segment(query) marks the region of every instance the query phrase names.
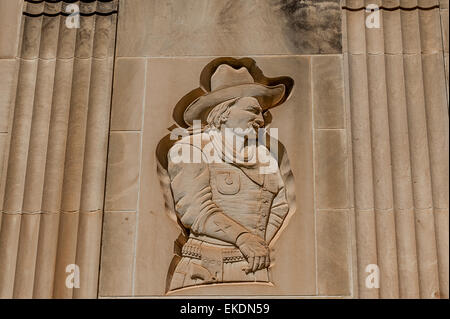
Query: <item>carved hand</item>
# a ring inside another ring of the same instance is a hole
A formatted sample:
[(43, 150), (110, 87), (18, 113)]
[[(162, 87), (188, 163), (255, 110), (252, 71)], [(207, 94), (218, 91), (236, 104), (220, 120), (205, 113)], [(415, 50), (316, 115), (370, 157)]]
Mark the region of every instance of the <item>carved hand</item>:
[(251, 233), (242, 233), (237, 239), (236, 244), (248, 262), (248, 267), (244, 269), (247, 274), (262, 269), (269, 267), (270, 263), (269, 249), (265, 241), (259, 237)]

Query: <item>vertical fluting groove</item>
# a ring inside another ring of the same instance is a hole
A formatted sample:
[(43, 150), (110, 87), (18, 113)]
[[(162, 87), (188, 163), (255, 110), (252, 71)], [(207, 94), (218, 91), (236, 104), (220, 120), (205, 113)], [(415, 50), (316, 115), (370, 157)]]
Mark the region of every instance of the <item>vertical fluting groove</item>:
[(42, 21), (42, 17), (37, 19), (25, 18), (21, 51), (19, 75), (11, 135), (11, 139), (4, 198), (2, 223), (0, 233), (0, 298), (13, 298), (14, 280), (16, 272), (16, 264), (19, 241), (20, 226), (25, 188), (25, 174), (27, 166), (28, 153), (34, 104), (38, 61)]
[[(400, 10), (383, 12), (384, 34), (385, 38), (386, 80), (389, 123), (391, 151), (394, 209), (395, 215), (398, 271), (399, 277), (399, 298), (420, 298), (415, 232), (414, 209), (409, 146), (405, 88), (405, 83), (403, 65), (403, 52)], [(398, 1), (392, 5), (399, 5)]]
[[(100, 229), (100, 243), (98, 261), (98, 273), (96, 285), (96, 298), (99, 298), (100, 290), (100, 280), (101, 282), (100, 274), (102, 262), (102, 242), (104, 227), (103, 229), (104, 221), (104, 214), (106, 202), (105, 203), (106, 196), (107, 174), (109, 157), (110, 145), (110, 134), (112, 119), (111, 112), (112, 114), (112, 100), (114, 89), (115, 78), (116, 56), (117, 41), (118, 27), (118, 15), (116, 15), (112, 21), (114, 29), (114, 31), (112, 34), (113, 37), (111, 41), (112, 48), (109, 50), (111, 53), (111, 79), (109, 103), (108, 126), (107, 132), (106, 155), (106, 166), (104, 174), (103, 187), (102, 215)], [(117, 11), (119, 10), (119, 2), (114, 0), (114, 5)]]
[(443, 50), (440, 29), (440, 19), (439, 8), (419, 13), (422, 56), (422, 64), (425, 102), (427, 126), (427, 132), (430, 161), (433, 211), (435, 220), (435, 233), (438, 262), (440, 297), (449, 298), (449, 225), (448, 212), (449, 188), (448, 184), (449, 174), (449, 149), (448, 112), (447, 107), (444, 69)]
[(96, 298), (99, 269), (99, 261), (104, 194), (109, 123), (111, 103), (111, 82), (112, 78), (111, 69), (113, 55), (111, 43), (115, 34), (115, 15), (104, 17), (100, 16), (96, 17), (93, 56), (87, 126), (84, 160), (84, 167), (81, 193), (80, 216), (76, 256), (76, 263), (80, 268), (80, 288), (74, 291), (74, 298)]
[[(419, 23), (419, 10), (401, 11), (402, 36), (404, 59), (404, 64), (407, 110), (409, 139), (410, 146), (413, 187), (413, 195), (415, 211), (416, 239), (419, 275), (420, 298), (436, 298), (439, 294), (439, 285), (436, 244), (434, 226), (433, 206), (427, 130), (423, 77), (421, 55), (421, 49)], [(417, 1), (409, 2), (404, 5), (417, 5)]]
[(76, 29), (67, 28), (65, 24), (66, 17), (59, 17), (59, 34), (57, 48), (56, 68), (55, 73), (48, 145), (42, 200), (42, 212), (40, 225), (34, 285), (33, 298), (52, 298), (54, 281), (59, 223), (65, 156), (71, 94), (76, 36)]
[[(18, 25), (11, 28), (2, 29), (0, 36), (0, 49), (5, 55), (1, 57), (0, 63), (11, 64), (7, 68), (2, 67), (4, 74), (1, 73), (2, 81), (7, 87), (1, 87), (2, 93), (6, 95), (1, 97), (2, 102), (0, 106), (0, 233), (3, 215), (3, 201), (4, 201), (8, 161), (9, 153), (10, 149), (9, 144), (11, 136), (12, 121), (14, 112), (14, 108), (17, 89), (18, 77), (20, 66), (20, 42), (15, 39), (10, 38), (10, 32), (15, 30), (17, 36), (23, 32), (24, 20), (20, 18), (14, 22)], [(7, 12), (15, 16), (19, 15), (21, 9), (19, 5), (6, 6), (7, 1), (3, 1), (0, 5), (3, 11)], [(2, 21), (3, 25), (6, 25), (7, 21)], [(14, 20), (8, 20), (11, 22)]]
[[(76, 42), (71, 101), (69, 119), (69, 124), (67, 140), (66, 158), (64, 172), (61, 206), (57, 254), (54, 284), (54, 298), (73, 298), (73, 288), (66, 286), (66, 267), (75, 263), (76, 259), (77, 241), (81, 198), (85, 148), (91, 76), (93, 43), (95, 26), (95, 16), (81, 17), (80, 29), (78, 29)], [(80, 3), (80, 11), (85, 10), (91, 12), (96, 10), (96, 2), (91, 3)]]
[[(350, 276), (351, 284), (351, 298), (357, 299), (359, 298), (358, 285), (357, 249), (356, 232), (356, 222), (354, 205), (353, 164), (352, 156), (353, 152), (352, 137), (351, 133), (352, 129), (351, 125), (350, 106), (349, 74), (349, 57), (347, 39), (347, 14), (343, 11), (341, 24), (342, 26), (342, 45), (343, 49), (342, 72), (342, 77), (344, 80), (344, 92), (345, 101), (344, 105), (345, 113), (345, 126), (347, 130), (346, 134), (348, 159), (347, 164), (348, 178), (347, 176), (348, 184), (348, 202), (350, 206), (349, 215), (349, 243), (350, 245), (349, 256), (351, 268)], [(342, 5), (345, 5), (345, 1), (342, 0)]]
[[(350, 104), (353, 149), (353, 168), (355, 200), (357, 250), (358, 280), (359, 298), (379, 298), (379, 290), (366, 285), (366, 279), (369, 274), (366, 271), (366, 267), (371, 264), (377, 264), (376, 235), (374, 208), (371, 144), (370, 128), (369, 103), (365, 35), (365, 16), (364, 11), (347, 11), (347, 34), (349, 53), (349, 70)], [(357, 5), (363, 6), (365, 2), (359, 1)]]
[(444, 63), (446, 91), (446, 95), (447, 109), (448, 111), (449, 105), (449, 98), (450, 100), (449, 91), (449, 21), (449, 17), (448, 13), (449, 7), (449, 0), (440, 0), (440, 12), (439, 10), (440, 17), (440, 31), (443, 50), (442, 55), (443, 55)]
[[(56, 61), (56, 48), (55, 41), (58, 37), (58, 20), (48, 17), (43, 17), (39, 55), (38, 70), (36, 82), (35, 104), (33, 113), (27, 164), (21, 224), (14, 288), (14, 298), (32, 298), (33, 291), (36, 259), (43, 189), (49, 127), (52, 101), (52, 95)], [(47, 10), (52, 11), (60, 9), (60, 4), (45, 4)]]
[[(391, 170), (389, 121), (387, 105), (387, 96), (385, 66), (384, 47), (383, 24), (378, 28), (365, 28), (367, 57), (367, 68), (369, 103), (371, 146), (373, 177), (374, 204), (376, 225), (377, 253), (378, 264), (380, 271), (380, 298), (398, 298), (398, 284), (397, 251), (395, 237), (395, 223), (393, 209), (392, 175)], [(379, 0), (374, 2), (381, 7), (383, 1)], [(380, 14), (380, 22), (382, 23), (383, 10)]]

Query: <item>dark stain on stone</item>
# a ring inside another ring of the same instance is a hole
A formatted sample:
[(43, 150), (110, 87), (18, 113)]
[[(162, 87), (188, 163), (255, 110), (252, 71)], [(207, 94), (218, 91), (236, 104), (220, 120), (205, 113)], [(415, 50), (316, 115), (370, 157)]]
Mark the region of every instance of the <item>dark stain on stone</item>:
[(279, 10), (285, 18), (285, 22), (287, 30), (287, 37), (295, 48), (295, 52), (300, 50), (303, 53), (342, 53), (341, 28), (341, 9), (339, 0), (271, 0), (275, 10)]
[(222, 30), (226, 32), (231, 32), (233, 28), (231, 26), (235, 25), (239, 23), (238, 15), (234, 14), (241, 11), (240, 5), (241, 5), (240, 1), (227, 1), (221, 9), (218, 14), (218, 17), (217, 24), (221, 26)]

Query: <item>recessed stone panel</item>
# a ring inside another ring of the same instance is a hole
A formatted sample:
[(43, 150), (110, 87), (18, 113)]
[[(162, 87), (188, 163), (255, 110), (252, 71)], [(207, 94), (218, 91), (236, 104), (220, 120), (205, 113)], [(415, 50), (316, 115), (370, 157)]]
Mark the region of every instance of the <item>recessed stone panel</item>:
[(344, 208), (348, 208), (347, 162), (346, 139), (345, 130), (315, 130), (315, 154), (316, 202), (316, 206), (321, 209)]
[(132, 132), (112, 132), (110, 138), (108, 162), (107, 179), (105, 205), (106, 211), (132, 211), (136, 209), (139, 189), (140, 155), (140, 144), (141, 138), (140, 133)]
[[(161, 140), (175, 123), (172, 113), (175, 107), (186, 94), (198, 88), (202, 71), (214, 58), (148, 58), (145, 116), (143, 134), (142, 170), (141, 175), (136, 260), (135, 287), (134, 294), (138, 296), (168, 295), (250, 295), (254, 294), (269, 295), (314, 295), (316, 290), (315, 279), (314, 211), (312, 133), (311, 72), (311, 59), (308, 55), (301, 57), (253, 57), (254, 62), (268, 78), (279, 76), (290, 76), (295, 84), (288, 99), (278, 107), (271, 109), (271, 121), (270, 128), (276, 129), (279, 140), (284, 146), (289, 158), (289, 165), (293, 178), (286, 180), (290, 193), (286, 195), (291, 200), (289, 213), (280, 231), (270, 245), (274, 262), (270, 268), (270, 283), (250, 283), (242, 282), (243, 290), (233, 283), (225, 283), (208, 287), (200, 284), (177, 290), (170, 291), (171, 268), (174, 263), (173, 256), (178, 246), (174, 243), (182, 232), (176, 221), (177, 217), (165, 204), (165, 196), (171, 197), (170, 189), (167, 193), (167, 181), (156, 182), (161, 179), (158, 163), (155, 157)], [(225, 200), (238, 203), (239, 195)], [(148, 229), (164, 229), (164, 232), (153, 232)], [(289, 243), (296, 242), (295, 248)]]
[(317, 234), (318, 256), (318, 287), (319, 295), (326, 296), (348, 296), (351, 294), (350, 287), (350, 272), (351, 274), (349, 259), (349, 217), (347, 211), (326, 211), (317, 212)]
[(344, 88), (342, 64), (342, 56), (336, 55), (334, 56), (316, 56), (312, 58), (313, 92), (314, 123), (315, 128), (330, 129), (340, 129), (345, 128), (344, 117), (345, 113), (344, 104)]
[(136, 212), (105, 212), (104, 217), (102, 247), (99, 296), (130, 296), (132, 292), (134, 257), (134, 252)]
[(112, 101), (111, 126), (111, 130), (140, 130), (142, 125), (142, 114), (144, 99), (143, 101), (145, 81), (145, 59), (141, 58), (124, 58), (122, 59), (117, 59), (115, 69), (115, 81), (114, 86), (115, 88)]

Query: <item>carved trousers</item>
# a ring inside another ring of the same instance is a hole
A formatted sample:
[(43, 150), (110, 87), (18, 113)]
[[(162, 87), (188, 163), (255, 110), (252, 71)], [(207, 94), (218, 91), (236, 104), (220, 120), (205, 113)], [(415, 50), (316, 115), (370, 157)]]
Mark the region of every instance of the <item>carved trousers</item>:
[(244, 270), (248, 263), (243, 257), (236, 254), (237, 248), (230, 248), (230, 246), (222, 246), (208, 243), (190, 238), (183, 248), (183, 257), (177, 265), (173, 274), (170, 286), (170, 290), (172, 290), (199, 285), (219, 283), (244, 282), (269, 282), (269, 274), (267, 269), (263, 269), (246, 274)]

